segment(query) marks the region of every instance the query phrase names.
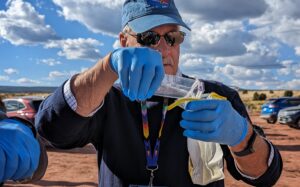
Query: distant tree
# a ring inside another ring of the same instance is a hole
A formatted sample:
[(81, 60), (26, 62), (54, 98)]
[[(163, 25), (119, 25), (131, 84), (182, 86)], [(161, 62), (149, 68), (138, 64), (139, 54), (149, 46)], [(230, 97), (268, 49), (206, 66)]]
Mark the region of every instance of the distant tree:
[(275, 92), (272, 90), (270, 90), (269, 93), (272, 94)]
[(253, 95), (253, 100), (255, 101), (259, 100), (259, 95), (256, 91)]
[(247, 94), (248, 92), (248, 90), (244, 90), (243, 89), (242, 94)]
[(266, 94), (262, 93), (260, 94), (259, 95), (258, 100), (266, 100), (267, 97)]
[(293, 91), (289, 90), (287, 90), (284, 92), (284, 96), (287, 97), (292, 97), (293, 95)]

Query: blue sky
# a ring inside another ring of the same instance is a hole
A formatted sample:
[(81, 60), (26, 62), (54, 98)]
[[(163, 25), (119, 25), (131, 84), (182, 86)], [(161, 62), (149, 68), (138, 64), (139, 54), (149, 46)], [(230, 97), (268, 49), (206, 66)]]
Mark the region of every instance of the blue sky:
[[(184, 19), (192, 29), (181, 48), (180, 66), (181, 72), (203, 79), (207, 79), (220, 81), (230, 85), (248, 89), (287, 89), (300, 90), (300, 11), (296, 8), (300, 6), (300, 1), (288, 0), (283, 1), (271, 0), (183, 0), (174, 0)], [(25, 86), (58, 86), (75, 73), (81, 72), (92, 66), (102, 57), (118, 46), (117, 35), (120, 30), (121, 18), (121, 6), (124, 0), (14, 0), (0, 0), (0, 85)]]

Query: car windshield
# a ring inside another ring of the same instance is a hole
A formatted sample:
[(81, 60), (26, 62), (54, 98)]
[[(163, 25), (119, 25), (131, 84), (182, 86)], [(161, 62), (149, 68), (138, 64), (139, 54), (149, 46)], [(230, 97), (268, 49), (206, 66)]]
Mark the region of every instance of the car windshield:
[(43, 100), (35, 100), (31, 102), (32, 107), (37, 111), (42, 101)]
[(276, 102), (276, 99), (271, 99), (267, 100), (265, 104), (271, 104)]
[(25, 108), (27, 107), (21, 102), (16, 100), (6, 100), (8, 101), (4, 101), (4, 102), (7, 112), (15, 111), (24, 109)]

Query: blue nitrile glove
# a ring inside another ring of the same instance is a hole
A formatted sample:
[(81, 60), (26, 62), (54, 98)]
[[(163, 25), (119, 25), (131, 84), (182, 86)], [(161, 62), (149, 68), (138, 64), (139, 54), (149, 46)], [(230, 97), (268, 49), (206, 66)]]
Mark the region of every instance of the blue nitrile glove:
[(214, 142), (231, 146), (238, 145), (241, 141), (245, 139), (247, 133), (248, 127), (246, 118), (242, 117), (232, 106), (230, 102), (226, 100), (201, 100), (199, 101), (193, 101), (189, 102), (185, 108), (185, 110), (182, 114), (183, 119), (180, 123), (181, 127), (185, 129), (184, 136), (191, 138), (200, 140), (208, 142)]
[(5, 119), (0, 122), (0, 183), (9, 180), (20, 180), (25, 179), (31, 176), (37, 168), (38, 166), (40, 154), (40, 147), (38, 142), (35, 138), (31, 130), (20, 122), (15, 120), (9, 119)]
[(132, 100), (144, 100), (151, 97), (159, 87), (163, 79), (164, 75), (164, 70), (161, 53), (150, 48), (143, 47), (135, 48), (125, 48), (120, 48), (112, 52), (110, 62), (112, 69), (118, 74), (122, 89), (123, 93)]

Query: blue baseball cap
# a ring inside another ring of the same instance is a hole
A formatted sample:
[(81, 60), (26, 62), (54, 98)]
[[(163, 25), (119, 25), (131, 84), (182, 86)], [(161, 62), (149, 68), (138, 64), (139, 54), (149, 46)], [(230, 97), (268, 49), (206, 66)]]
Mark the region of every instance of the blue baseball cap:
[(134, 31), (137, 33), (141, 33), (149, 30), (155, 27), (162, 25), (169, 24), (173, 24), (182, 26), (189, 30), (191, 30), (183, 21), (177, 9), (173, 0), (126, 0), (123, 5), (122, 14), (122, 29), (127, 25)]

